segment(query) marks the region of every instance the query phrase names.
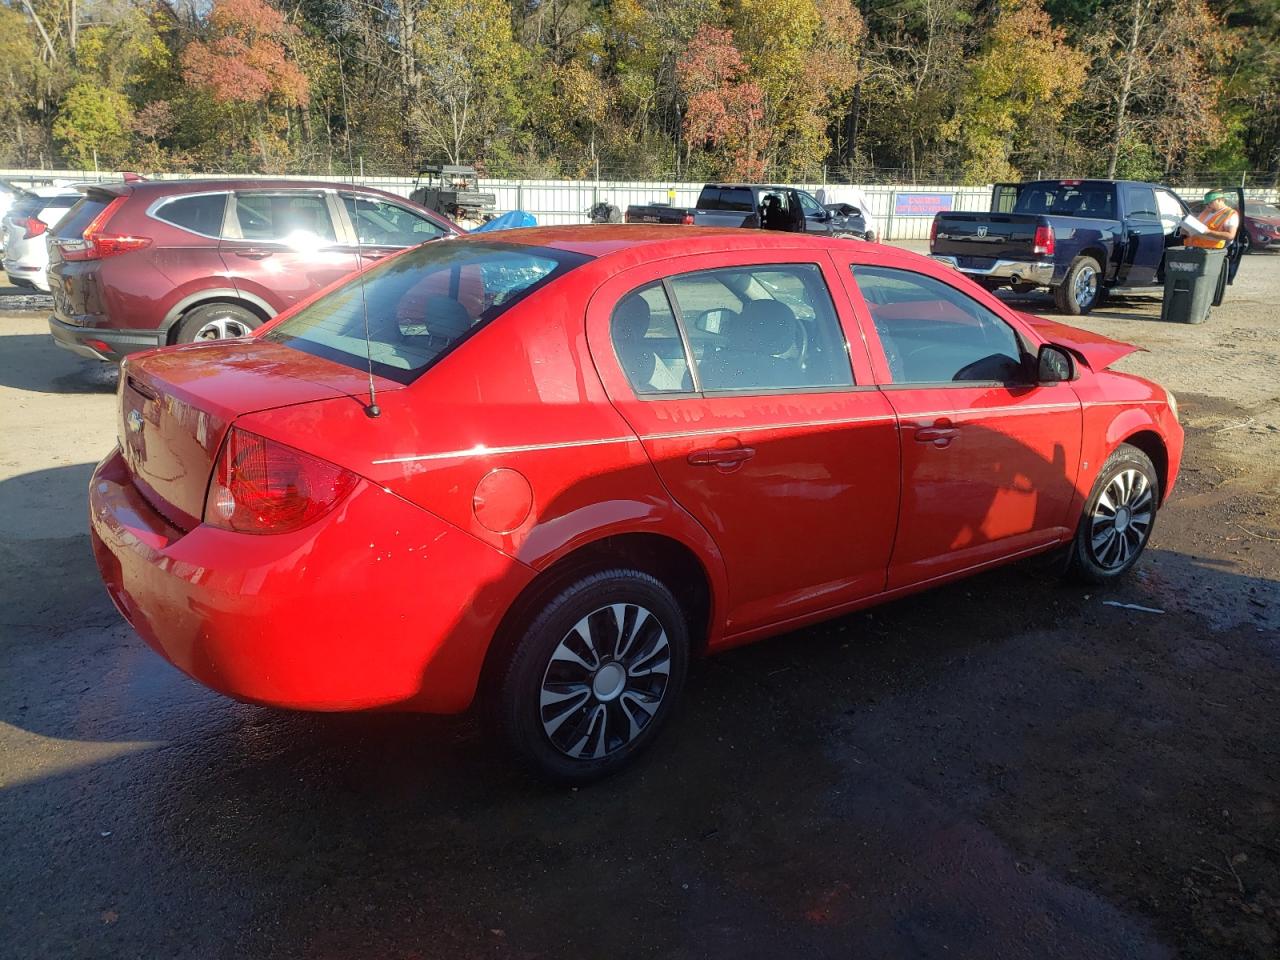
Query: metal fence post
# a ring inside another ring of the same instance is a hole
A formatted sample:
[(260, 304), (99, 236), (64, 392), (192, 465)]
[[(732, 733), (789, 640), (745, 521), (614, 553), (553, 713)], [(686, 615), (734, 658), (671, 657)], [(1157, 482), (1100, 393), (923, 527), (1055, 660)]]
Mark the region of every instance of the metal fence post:
[(896, 199), (897, 191), (891, 188), (889, 196), (889, 204), (886, 221), (886, 227), (882, 239), (886, 241), (892, 241), (894, 238), (893, 233), (894, 217), (896, 206)]

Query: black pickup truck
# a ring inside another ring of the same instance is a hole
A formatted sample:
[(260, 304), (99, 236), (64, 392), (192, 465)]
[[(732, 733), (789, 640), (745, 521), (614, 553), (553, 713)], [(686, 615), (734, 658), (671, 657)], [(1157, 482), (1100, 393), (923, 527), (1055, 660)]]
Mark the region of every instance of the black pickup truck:
[(773, 185), (708, 183), (701, 190), (696, 207), (686, 208), (658, 204), (628, 206), (625, 215), (625, 222), (771, 229), (790, 232), (805, 232), (872, 240), (875, 236), (868, 230), (862, 210), (849, 204), (822, 204), (808, 192), (791, 187)]
[[(1021, 293), (1048, 286), (1060, 312), (1076, 315), (1090, 312), (1111, 289), (1150, 288), (1163, 283), (1165, 249), (1181, 244), (1179, 225), (1190, 209), (1169, 187), (1145, 182), (1071, 179), (995, 185), (988, 213), (941, 213), (936, 216), (931, 229), (930, 252), (933, 257), (952, 266), (992, 290), (1006, 285)], [(1239, 261), (1238, 244), (1233, 244), (1216, 300), (1234, 277)]]

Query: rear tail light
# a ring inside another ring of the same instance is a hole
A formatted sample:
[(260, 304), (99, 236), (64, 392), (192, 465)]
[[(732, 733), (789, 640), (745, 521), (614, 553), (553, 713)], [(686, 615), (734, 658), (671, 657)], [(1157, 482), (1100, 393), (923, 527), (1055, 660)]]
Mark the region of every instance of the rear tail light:
[(686, 213), (683, 217), (681, 221), (682, 225), (694, 225), (695, 221), (694, 216), (690, 213)]
[(1042, 256), (1052, 256), (1055, 252), (1056, 240), (1052, 225), (1041, 225), (1036, 228), (1033, 240), (1033, 253)]
[(223, 445), (204, 507), (204, 522), (212, 526), (247, 534), (273, 534), (297, 530), (326, 514), (352, 492), (359, 480), (358, 476), (334, 464), (244, 430), (232, 427)]
[(22, 221), (21, 224), (24, 230), (24, 239), (30, 239), (44, 234), (48, 230), (48, 225), (43, 221), (37, 218), (29, 217)]
[(153, 243), (150, 237), (141, 237), (105, 232), (111, 218), (125, 202), (126, 197), (116, 197), (85, 228), (79, 240), (61, 241), (59, 246), (63, 260), (89, 260), (106, 258), (144, 248)]
[(936, 243), (939, 230), (939, 221), (936, 215), (931, 224), (929, 238), (930, 245), (932, 246)]

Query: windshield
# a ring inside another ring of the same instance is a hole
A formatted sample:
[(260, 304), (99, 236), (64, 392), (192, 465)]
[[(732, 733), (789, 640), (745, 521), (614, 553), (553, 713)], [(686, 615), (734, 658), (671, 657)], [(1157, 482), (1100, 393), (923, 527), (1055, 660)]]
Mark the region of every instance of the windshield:
[(1049, 215), (1087, 217), (1108, 219), (1114, 217), (1114, 187), (1108, 184), (1096, 183), (1066, 184), (1042, 183), (1022, 185), (1012, 212), (1019, 214)]
[(374, 268), (298, 312), (265, 334), (265, 339), (360, 369), (366, 368), (365, 313), (367, 309), (370, 354), (375, 374), (408, 384), (484, 324), (496, 318), (532, 292), (591, 258), (584, 255), (514, 244), (449, 241), (416, 248)]
[(1246, 211), (1247, 215), (1255, 217), (1280, 218), (1280, 208), (1274, 204), (1260, 202), (1252, 200), (1246, 200)]

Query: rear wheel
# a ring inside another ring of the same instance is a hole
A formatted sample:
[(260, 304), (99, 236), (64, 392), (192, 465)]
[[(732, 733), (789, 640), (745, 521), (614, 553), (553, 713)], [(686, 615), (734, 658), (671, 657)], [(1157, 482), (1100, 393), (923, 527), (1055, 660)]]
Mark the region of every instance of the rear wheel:
[(1085, 506), (1071, 550), (1069, 572), (1073, 577), (1092, 583), (1105, 583), (1123, 576), (1136, 564), (1151, 535), (1160, 498), (1159, 479), (1151, 460), (1141, 449), (1123, 443), (1105, 462)]
[(669, 589), (651, 575), (634, 569), (614, 569), (583, 577), (561, 590), (535, 614), (522, 633), (491, 689), (490, 715), (503, 739), (536, 773), (549, 780), (569, 784), (589, 782), (617, 771), (654, 740), (682, 693), (689, 657), (688, 631), (683, 612)]
[(226, 303), (213, 303), (197, 307), (189, 311), (180, 322), (175, 337), (176, 343), (187, 343), (245, 337), (263, 322), (260, 317), (244, 307)]
[(1055, 302), (1059, 312), (1070, 315), (1085, 315), (1100, 303), (1103, 293), (1101, 268), (1097, 260), (1089, 256), (1080, 256), (1073, 261), (1060, 285), (1054, 288)]

